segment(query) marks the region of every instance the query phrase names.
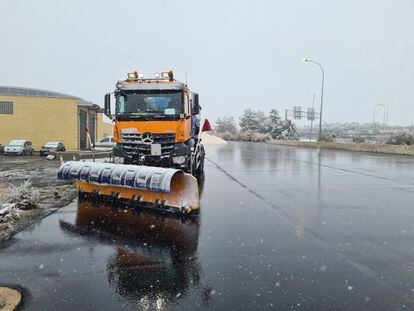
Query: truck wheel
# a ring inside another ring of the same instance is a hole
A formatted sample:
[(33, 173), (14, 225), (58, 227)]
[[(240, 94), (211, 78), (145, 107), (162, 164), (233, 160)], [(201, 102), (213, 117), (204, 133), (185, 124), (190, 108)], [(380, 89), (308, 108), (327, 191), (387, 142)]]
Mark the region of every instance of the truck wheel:
[(87, 195), (86, 193), (79, 190), (78, 193), (78, 199), (81, 200), (85, 200), (87, 199)]
[(201, 156), (200, 163), (199, 167), (196, 168), (196, 177), (197, 179), (201, 179), (203, 177), (204, 171), (204, 159), (205, 157), (204, 152)]

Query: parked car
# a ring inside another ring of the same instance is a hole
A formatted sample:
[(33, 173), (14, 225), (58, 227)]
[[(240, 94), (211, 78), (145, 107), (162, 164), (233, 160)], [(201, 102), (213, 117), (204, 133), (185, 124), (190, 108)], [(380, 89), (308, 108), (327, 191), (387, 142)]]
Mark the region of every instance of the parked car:
[(45, 156), (50, 154), (50, 151), (59, 152), (59, 151), (61, 152), (66, 151), (64, 144), (60, 142), (48, 142), (42, 146), (40, 152), (40, 156)]
[(111, 151), (116, 145), (115, 141), (113, 136), (108, 136), (101, 140), (102, 141), (97, 142), (93, 145), (93, 149), (96, 151)]
[(26, 140), (11, 140), (9, 144), (4, 148), (4, 154), (7, 155), (13, 154), (20, 155), (33, 154), (34, 150), (34, 149), (31, 142)]

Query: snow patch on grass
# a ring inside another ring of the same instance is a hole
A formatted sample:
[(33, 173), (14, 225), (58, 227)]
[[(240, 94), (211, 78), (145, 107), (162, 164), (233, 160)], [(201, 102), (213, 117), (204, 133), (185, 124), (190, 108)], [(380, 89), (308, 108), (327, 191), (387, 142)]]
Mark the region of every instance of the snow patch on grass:
[(15, 203), (17, 208), (22, 209), (30, 209), (38, 207), (38, 202), (40, 198), (40, 194), (39, 191), (35, 190), (30, 180), (22, 182), (19, 186), (12, 185), (9, 189), (9, 193), (7, 201), (9, 203)]

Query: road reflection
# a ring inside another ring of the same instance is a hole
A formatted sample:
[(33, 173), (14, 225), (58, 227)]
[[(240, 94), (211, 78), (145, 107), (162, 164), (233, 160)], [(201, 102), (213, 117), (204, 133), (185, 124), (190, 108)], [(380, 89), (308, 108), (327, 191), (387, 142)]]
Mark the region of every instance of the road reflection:
[(97, 206), (87, 201), (79, 201), (75, 225), (60, 220), (60, 227), (66, 233), (80, 236), (84, 238), (97, 240), (101, 243), (108, 244), (114, 248), (114, 252), (107, 258), (106, 270), (108, 282), (121, 297), (130, 300), (141, 309), (168, 309), (174, 301), (185, 295), (191, 287), (198, 287), (200, 279), (200, 267), (197, 257), (197, 250), (199, 235), (199, 219), (185, 219), (145, 212), (136, 213), (130, 210), (119, 210), (109, 206)]

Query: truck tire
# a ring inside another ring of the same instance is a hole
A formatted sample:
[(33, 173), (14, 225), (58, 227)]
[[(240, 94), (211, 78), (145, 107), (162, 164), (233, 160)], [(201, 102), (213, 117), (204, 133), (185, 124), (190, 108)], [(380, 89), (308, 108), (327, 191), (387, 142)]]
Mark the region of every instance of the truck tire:
[(201, 179), (204, 178), (204, 155), (201, 160), (199, 168), (197, 170), (197, 179)]
[[(203, 147), (201, 146), (199, 153), (199, 166), (195, 168), (195, 176), (198, 180), (199, 179), (203, 178), (204, 174), (204, 168), (205, 152)], [(194, 164), (197, 165), (197, 163)]]

